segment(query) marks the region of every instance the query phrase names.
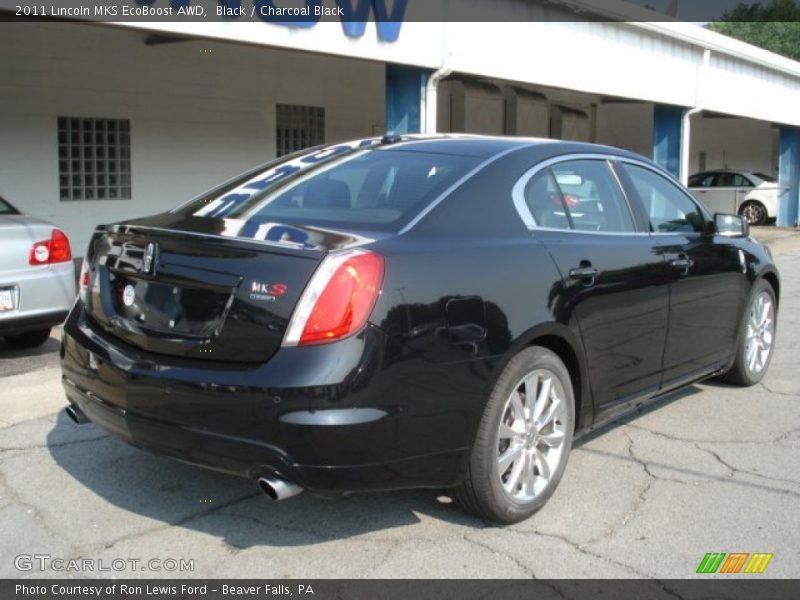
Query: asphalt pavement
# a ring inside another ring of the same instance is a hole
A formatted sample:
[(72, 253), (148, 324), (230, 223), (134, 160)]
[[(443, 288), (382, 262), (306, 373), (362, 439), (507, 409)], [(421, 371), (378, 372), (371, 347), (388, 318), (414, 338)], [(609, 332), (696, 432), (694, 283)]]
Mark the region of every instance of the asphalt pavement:
[[(58, 330), (42, 348), (20, 353), (0, 344), (0, 577), (101, 577), (486, 578), (692, 578), (706, 552), (773, 553), (763, 577), (797, 577), (800, 571), (800, 340), (800, 233), (771, 228), (754, 233), (772, 245), (783, 278), (776, 351), (764, 383), (747, 390), (712, 382), (696, 385), (623, 422), (593, 434), (574, 449), (563, 481), (547, 506), (528, 521), (511, 527), (496, 527), (461, 512), (440, 492), (430, 490), (354, 495), (336, 501), (304, 495), (273, 504), (249, 482), (158, 457), (126, 445), (90, 424), (78, 428), (64, 416), (58, 357)], [(89, 563), (54, 563), (53, 560), (89, 559)]]

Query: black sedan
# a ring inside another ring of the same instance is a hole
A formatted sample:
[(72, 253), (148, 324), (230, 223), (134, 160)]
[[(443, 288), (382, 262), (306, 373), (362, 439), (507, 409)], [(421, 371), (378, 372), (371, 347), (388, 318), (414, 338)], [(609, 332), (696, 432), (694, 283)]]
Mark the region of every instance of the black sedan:
[(738, 385), (753, 385), (765, 375), (772, 354), (780, 283), (769, 251), (749, 237), (747, 225), (736, 215), (712, 215), (668, 174), (647, 159), (622, 150), (588, 144), (511, 138), (392, 136), (308, 150), (267, 164), (167, 213), (98, 228), (90, 243), (81, 275), (79, 297), (64, 327), (62, 355), (63, 380), (73, 421), (92, 421), (134, 445), (192, 463), (253, 479), (274, 500), (306, 490), (321, 494), (417, 487), (448, 488), (461, 506), (492, 521), (513, 522), (527, 518), (548, 500), (563, 474), (573, 439), (645, 403), (705, 378), (719, 377)]

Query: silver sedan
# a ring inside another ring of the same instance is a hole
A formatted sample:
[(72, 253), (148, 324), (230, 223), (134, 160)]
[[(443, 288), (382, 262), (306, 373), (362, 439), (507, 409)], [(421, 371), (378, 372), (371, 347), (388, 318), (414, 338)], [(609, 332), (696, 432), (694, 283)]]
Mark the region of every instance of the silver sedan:
[(0, 198), (0, 334), (8, 344), (17, 347), (32, 347), (42, 344), (48, 339), (52, 327), (63, 322), (75, 298), (75, 273), (69, 241), (65, 233), (48, 222), (22, 214), (8, 202)]

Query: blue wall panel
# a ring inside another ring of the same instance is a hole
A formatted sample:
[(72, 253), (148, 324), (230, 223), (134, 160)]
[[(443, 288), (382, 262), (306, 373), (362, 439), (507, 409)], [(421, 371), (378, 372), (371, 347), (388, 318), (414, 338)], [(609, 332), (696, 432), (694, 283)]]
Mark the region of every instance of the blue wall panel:
[(386, 67), (386, 132), (400, 134), (421, 132), (421, 109), (424, 92), (428, 77), (427, 71), (414, 67), (389, 64)]
[(800, 209), (800, 128), (783, 127), (780, 133), (779, 168), (779, 202), (777, 223), (782, 226), (797, 226)]
[(656, 105), (654, 111), (653, 150), (653, 160), (676, 177), (680, 177), (682, 120), (684, 113), (684, 109), (680, 107), (663, 105)]

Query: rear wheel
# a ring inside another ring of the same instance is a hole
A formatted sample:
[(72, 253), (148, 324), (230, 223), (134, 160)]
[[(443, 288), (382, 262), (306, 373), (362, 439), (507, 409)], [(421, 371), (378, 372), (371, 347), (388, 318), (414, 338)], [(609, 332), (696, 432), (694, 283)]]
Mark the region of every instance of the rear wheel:
[(772, 354), (774, 345), (776, 318), (776, 299), (774, 291), (769, 283), (762, 279), (755, 283), (751, 295), (744, 317), (743, 332), (738, 342), (734, 364), (728, 373), (724, 375), (722, 379), (729, 383), (742, 386), (751, 386), (761, 381), (767, 370)]
[(747, 201), (741, 207), (739, 213), (750, 225), (756, 226), (766, 224), (768, 217), (767, 211), (764, 205), (757, 201)]
[(47, 328), (14, 335), (5, 336), (5, 341), (11, 346), (18, 348), (31, 348), (41, 345), (49, 339), (51, 328)]
[(464, 482), (452, 491), (453, 499), (467, 510), (486, 519), (503, 523), (514, 523), (526, 519), (546, 503), (561, 479), (571, 447), (574, 428), (574, 395), (568, 371), (558, 356), (546, 348), (532, 347), (522, 351), (510, 361), (499, 378), (491, 394), (480, 424), (475, 444), (471, 453), (467, 475)]

